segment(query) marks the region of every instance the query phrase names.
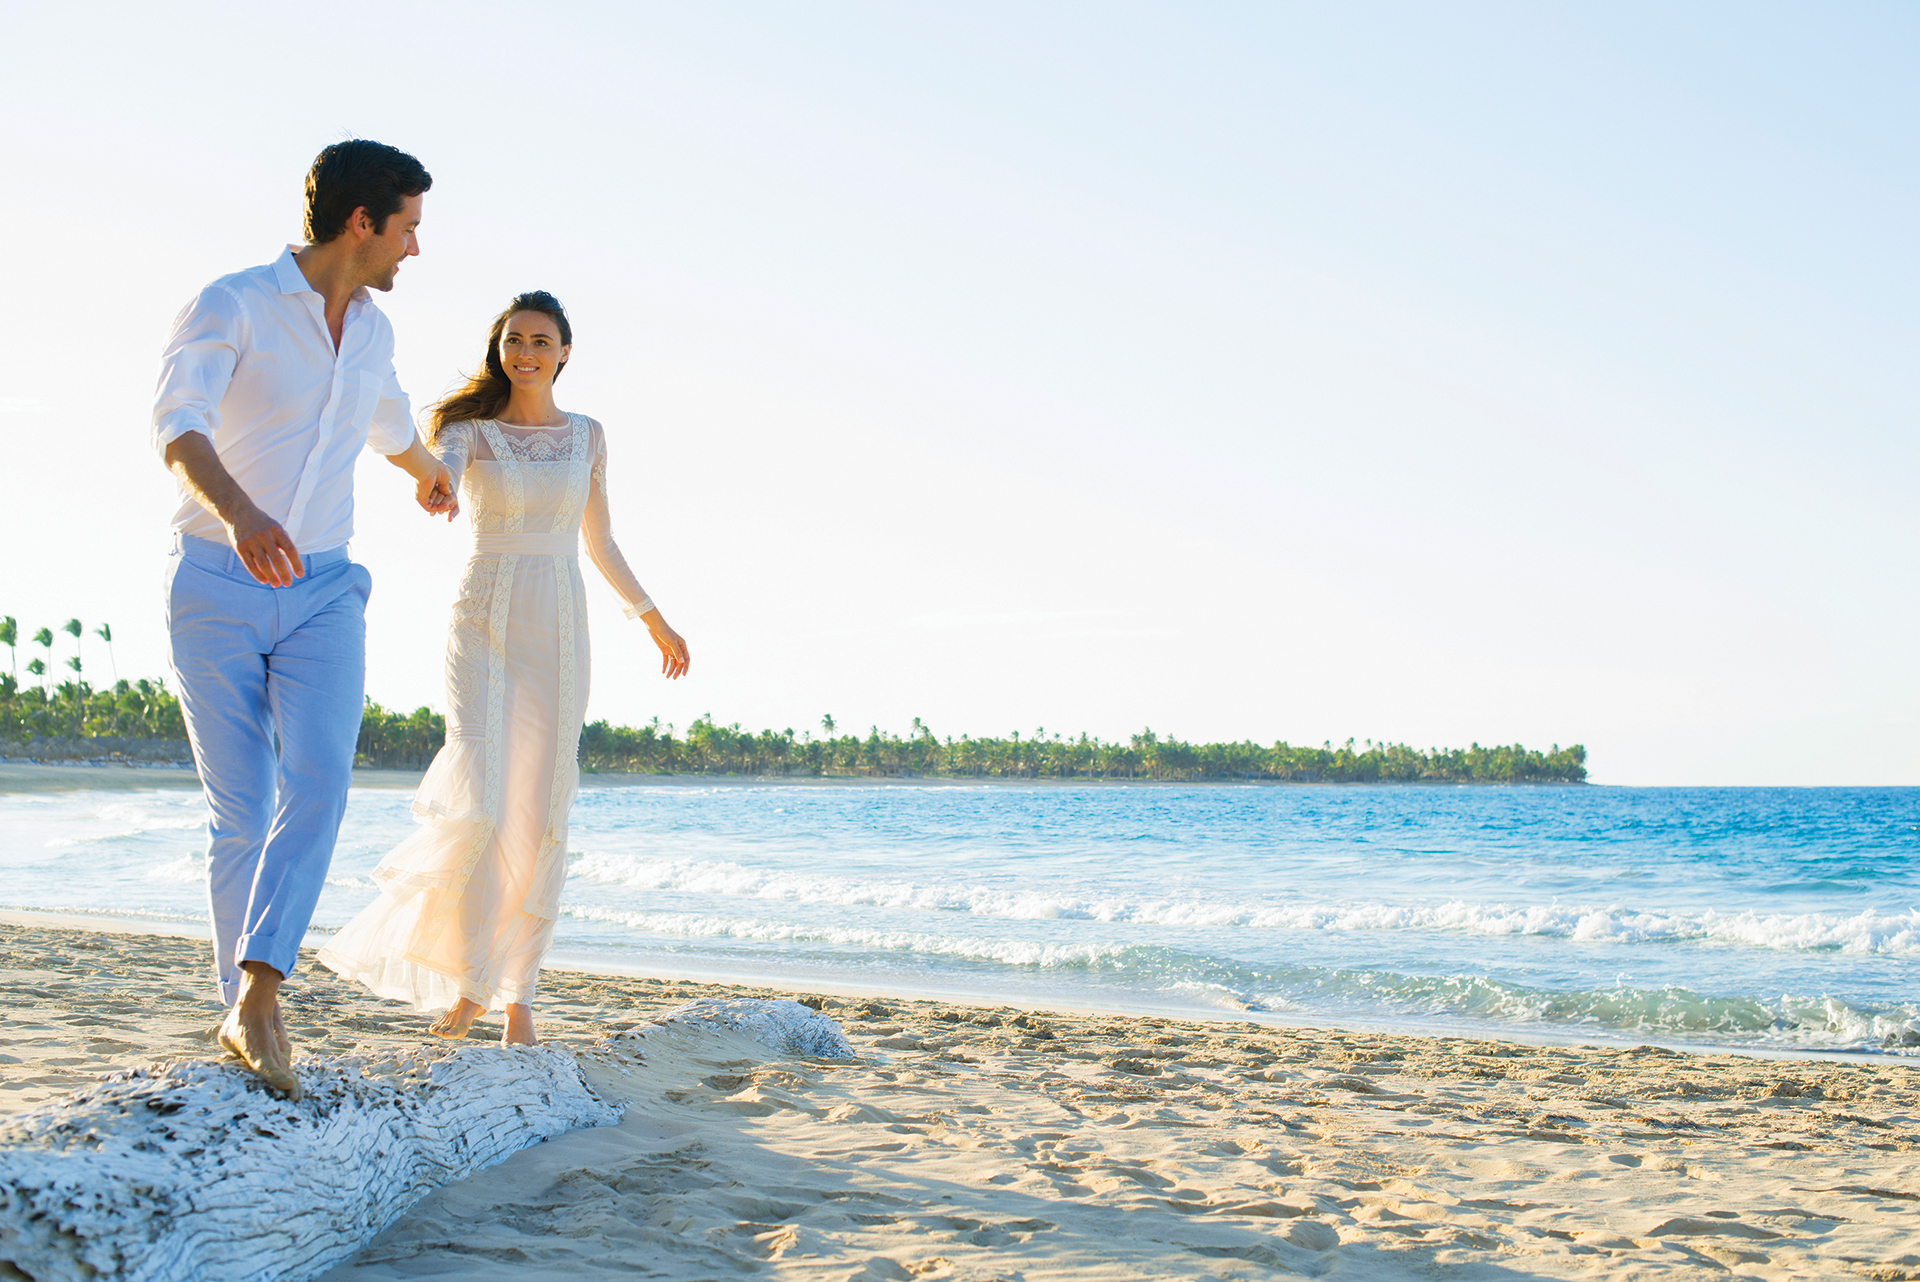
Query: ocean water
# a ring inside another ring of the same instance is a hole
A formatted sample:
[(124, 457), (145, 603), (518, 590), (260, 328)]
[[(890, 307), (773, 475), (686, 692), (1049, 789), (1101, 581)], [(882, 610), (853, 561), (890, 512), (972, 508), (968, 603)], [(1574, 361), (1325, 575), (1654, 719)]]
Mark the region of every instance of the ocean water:
[[(571, 861), (553, 960), (600, 968), (727, 980), (1137, 1011), (1179, 1011), (1525, 1037), (1791, 1051), (1920, 1055), (1920, 789), (1702, 789), (864, 784), (659, 784), (595, 787), (589, 779), (573, 814)], [(203, 802), (194, 791), (0, 794), (0, 906), (204, 923)], [(405, 790), (355, 789), (315, 928), (337, 928), (373, 896), (370, 870), (412, 825)]]

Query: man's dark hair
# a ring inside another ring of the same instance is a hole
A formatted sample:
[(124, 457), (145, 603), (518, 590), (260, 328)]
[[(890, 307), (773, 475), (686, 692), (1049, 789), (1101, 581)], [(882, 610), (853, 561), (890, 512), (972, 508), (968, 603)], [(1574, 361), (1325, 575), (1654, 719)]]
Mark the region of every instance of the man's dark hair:
[(342, 235), (355, 209), (364, 206), (377, 232), (383, 232), (389, 217), (402, 209), (405, 199), (428, 191), (432, 178), (416, 158), (391, 146), (368, 140), (354, 139), (328, 145), (315, 159), (306, 177), (304, 231), (308, 244), (325, 244)]

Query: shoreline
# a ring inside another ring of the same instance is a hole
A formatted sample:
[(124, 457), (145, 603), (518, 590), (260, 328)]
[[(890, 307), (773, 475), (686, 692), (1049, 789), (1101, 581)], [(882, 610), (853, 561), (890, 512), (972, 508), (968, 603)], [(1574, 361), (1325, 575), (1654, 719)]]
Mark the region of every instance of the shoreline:
[[(526, 1282), (630, 1275), (634, 1259), (678, 1282), (763, 1272), (878, 1279), (1243, 1279), (1294, 1271), (1398, 1279), (1459, 1270), (1466, 1276), (1590, 1277), (1596, 1275), (1907, 1276), (1920, 1211), (1920, 1068), (1902, 1063), (1779, 1062), (1641, 1048), (1527, 1046), (1493, 1040), (964, 1004), (915, 996), (859, 997), (559, 971), (544, 975), (535, 1013), (541, 1039), (576, 1059), (600, 1098), (626, 1103), (621, 1123), (566, 1132), (429, 1195), (327, 1275), (327, 1282), (362, 1282), (437, 1274)], [(218, 1014), (198, 940), (25, 924), (0, 918), (0, 995), (10, 1008), (0, 1110), (61, 1110), (61, 1098), (114, 1068), (217, 1058), (207, 1036)], [(284, 990), (297, 1056), (340, 1065), (467, 1054), (425, 1034), (426, 1018), (309, 965)], [(855, 1060), (792, 1059), (722, 1040), (677, 1040), (648, 1023), (687, 1000), (800, 997), (843, 1026)], [(472, 1045), (499, 1026), (486, 1016)]]
[[(1759, 1063), (1909, 1064), (1914, 1060), (1869, 1049), (1845, 1050), (1701, 1045), (1667, 1038), (1592, 1030), (1566, 1031), (1471, 1027), (1367, 1016), (1315, 1016), (1283, 1012), (1205, 1008), (1181, 1003), (1102, 1003), (1077, 995), (1011, 995), (961, 987), (925, 990), (924, 999), (964, 1006), (989, 1006), (1030, 1011), (1063, 1011), (1084, 1018), (1167, 1019), (1211, 1026), (1422, 1039), (1467, 1039), (1520, 1048), (1614, 1051), (1651, 1047), (1665, 1053), (1695, 1056), (1721, 1056)], [(552, 952), (541, 970), (542, 982), (555, 975), (575, 980), (657, 980), (717, 991), (737, 989), (765, 990), (796, 986), (767, 970), (718, 971), (677, 965), (664, 956), (626, 963), (562, 949)], [(205, 923), (58, 910), (0, 907), (0, 928), (57, 929), (125, 936), (152, 936), (208, 943), (211, 931)], [(845, 1000), (905, 1001), (895, 986), (811, 973), (798, 986), (807, 992)], [(318, 969), (310, 955), (332, 935), (330, 930), (310, 928), (302, 947), (303, 964), (290, 983)]]
[[(556, 951), (546, 959), (548, 967), (606, 976), (671, 975), (689, 982), (764, 985), (803, 984), (838, 995), (885, 997), (908, 991), (965, 1004), (1007, 1002), (1028, 1008), (1069, 1007), (1077, 1011), (1215, 1021), (1240, 1019), (1279, 1028), (1328, 1028), (1411, 1036), (1462, 1036), (1546, 1046), (1627, 1046), (1651, 1044), (1686, 1053), (1731, 1054), (1753, 1059), (1861, 1062), (1883, 1058), (1918, 1058), (1905, 1022), (1912, 1008), (1899, 1003), (1824, 1010), (1761, 998), (1763, 1018), (1756, 1021), (1742, 1001), (1756, 983), (1709, 956), (1697, 969), (1709, 980), (1679, 991), (1694, 1007), (1662, 1005), (1653, 990), (1630, 989), (1636, 1003), (1609, 1000), (1610, 971), (1570, 993), (1547, 992), (1539, 999), (1506, 969), (1487, 972), (1503, 984), (1491, 1002), (1451, 984), (1402, 977), (1408, 965), (1398, 934), (1380, 934), (1377, 906), (1365, 901), (1333, 922), (1344, 932), (1328, 948), (1343, 948), (1388, 978), (1383, 988), (1340, 971), (1321, 984), (1290, 982), (1262, 985), (1260, 972), (1209, 971), (1201, 963), (1221, 950), (1322, 948), (1319, 934), (1259, 936), (1251, 943), (1193, 931), (1175, 940), (1189, 951), (1173, 954), (1180, 968), (1134, 963), (1130, 947), (1150, 931), (1116, 927), (1094, 937), (1100, 949), (1119, 949), (1127, 965), (1086, 964), (1077, 952), (1052, 952), (1067, 924), (1021, 925), (1006, 944), (996, 923), (949, 928), (943, 918), (920, 914), (893, 929), (933, 933), (875, 936), (866, 921), (811, 911), (791, 944), (778, 910), (759, 910), (751, 900), (723, 899), (714, 912), (748, 916), (744, 926), (729, 916), (685, 922), (674, 914), (655, 920), (650, 896), (617, 901), (643, 916), (615, 914), (593, 895), (598, 868), (583, 864)], [(205, 894), (203, 882), (203, 804), (190, 771), (0, 765), (0, 792), (10, 783), (29, 792), (62, 786), (147, 789), (144, 798), (112, 791), (17, 797), (11, 804), (28, 845), (49, 850), (18, 849), (24, 873), (12, 895), (0, 895), (0, 907), (34, 915), (23, 922), (68, 918), (64, 925), (122, 933), (143, 931), (205, 938)], [(589, 776), (582, 802), (595, 814), (656, 816), (659, 806), (647, 801), (637, 813), (620, 796), (641, 801), (627, 786), (651, 786), (671, 812), (686, 804), (767, 817), (780, 826), (790, 806), (864, 809), (883, 804), (878, 782), (848, 789), (818, 780), (827, 791), (739, 792), (676, 776)], [(1446, 936), (1403, 946), (1440, 952), (1470, 987), (1483, 966), (1475, 934), (1491, 932), (1547, 936), (1515, 944), (1545, 956), (1561, 957), (1580, 943), (1564, 944), (1574, 918), (1565, 915), (1516, 923), (1501, 903), (1489, 923), (1478, 916), (1427, 912), (1413, 920), (1422, 930), (1437, 925)], [(135, 863), (127, 879), (100, 880), (83, 865), (65, 867), (70, 834), (117, 841), (130, 824), (136, 834), (154, 827), (167, 854), (164, 864)], [(1499, 801), (1500, 794), (1398, 794), (1418, 814), (1430, 805), (1551, 815), (1569, 806), (1638, 804), (1627, 797), (1606, 803), (1604, 794)], [(353, 784), (361, 791), (360, 812), (378, 820), (359, 835), (405, 828), (405, 804), (417, 774), (361, 771)], [(1072, 805), (1155, 807), (1173, 793), (1098, 793), (1084, 789), (1038, 790), (1012, 785), (1026, 803), (1007, 792), (1000, 800), (1049, 814)], [(998, 806), (989, 790), (930, 787), (920, 792), (893, 793), (882, 811), (912, 816), (926, 808)], [(363, 881), (342, 874), (331, 904), (307, 942), (324, 941), (348, 916)], [(991, 912), (1044, 917), (1056, 911), (1069, 918), (1092, 910), (1073, 900), (1061, 908), (1043, 897), (1036, 908), (1018, 900), (1014, 910), (992, 900)], [(1321, 795), (1323, 802), (1300, 801), (1306, 807), (1394, 805), (1390, 791)], [(1269, 808), (1243, 791), (1240, 802), (1227, 802), (1226, 794), (1187, 790), (1188, 805)], [(1312, 930), (1328, 913), (1316, 910), (1275, 914), (1279, 927)], [(1898, 927), (1841, 922), (1849, 941), (1863, 935), (1871, 941)], [(915, 852), (902, 847), (896, 864), (919, 866)], [(726, 781), (748, 789), (775, 781), (736, 778)], [(982, 930), (990, 932), (990, 949), (967, 942)], [(353, 856), (368, 863), (371, 847), (363, 839)], [(808, 894), (804, 876), (797, 892), (774, 883), (780, 894)], [(148, 895), (143, 874), (164, 878)], [(1617, 929), (1616, 914), (1601, 917), (1602, 926)], [(806, 943), (815, 937), (840, 942), (827, 947)], [(1289, 813), (1293, 805), (1279, 796), (1270, 800)], [(1576, 953), (1572, 964), (1594, 968)], [(591, 851), (601, 849), (582, 832)]]
[[(581, 787), (763, 787), (830, 786), (948, 788), (957, 787), (1053, 788), (1070, 787), (1161, 788), (1437, 789), (1538, 790), (1583, 789), (1667, 791), (1693, 789), (1730, 792), (1909, 791), (1920, 785), (1842, 785), (1758, 784), (1742, 785), (1614, 784), (1592, 781), (1304, 781), (1248, 778), (1238, 779), (1164, 780), (1070, 777), (906, 776), (689, 774), (597, 771), (582, 768)], [(199, 780), (191, 762), (129, 761), (93, 758), (44, 760), (0, 755), (0, 793), (19, 792), (135, 789), (143, 787), (198, 788)], [(415, 789), (426, 771), (355, 766), (352, 787)]]

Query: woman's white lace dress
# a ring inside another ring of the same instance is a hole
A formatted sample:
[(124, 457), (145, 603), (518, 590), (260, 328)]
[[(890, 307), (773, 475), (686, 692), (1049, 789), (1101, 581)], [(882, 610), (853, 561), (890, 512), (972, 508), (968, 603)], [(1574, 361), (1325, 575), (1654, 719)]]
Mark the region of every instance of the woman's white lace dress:
[(412, 810), (425, 823), (376, 867), (380, 896), (318, 953), (321, 963), (377, 993), (427, 1011), (445, 1009), (463, 996), (490, 1008), (532, 1001), (541, 959), (550, 943), (566, 868), (567, 821), (578, 783), (577, 747), (588, 690), (588, 632), (578, 554), (581, 543), (634, 617), (645, 596), (611, 537), (606, 494), (604, 433), (596, 421), (572, 414), (566, 427), (536, 430), (483, 421), (446, 426), (433, 447), (460, 487), (476, 541), (452, 613), (447, 652), (447, 738), (417, 791)]

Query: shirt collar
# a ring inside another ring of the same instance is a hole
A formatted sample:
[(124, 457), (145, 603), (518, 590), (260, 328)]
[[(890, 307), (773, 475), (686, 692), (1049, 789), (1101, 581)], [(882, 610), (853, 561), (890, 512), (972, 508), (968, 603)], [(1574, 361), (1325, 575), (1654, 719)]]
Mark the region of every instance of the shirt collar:
[[(306, 246), (289, 243), (272, 265), (276, 282), (283, 295), (306, 292), (315, 293), (295, 259), (295, 254)], [(350, 294), (349, 314), (370, 299), (370, 293), (365, 286), (359, 286)]]
[(304, 246), (289, 244), (272, 265), (275, 278), (282, 294), (291, 294), (303, 292), (314, 292), (295, 260), (295, 253)]

